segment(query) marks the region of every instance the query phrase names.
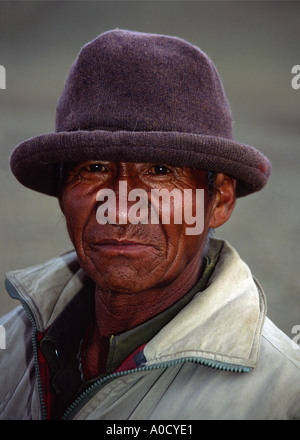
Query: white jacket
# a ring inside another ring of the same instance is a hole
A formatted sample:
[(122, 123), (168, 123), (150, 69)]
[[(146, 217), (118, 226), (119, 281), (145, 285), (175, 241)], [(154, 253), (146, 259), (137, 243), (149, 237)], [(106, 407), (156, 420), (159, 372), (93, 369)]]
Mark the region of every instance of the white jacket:
[[(83, 419), (127, 420), (264, 419), (300, 419), (300, 349), (265, 316), (266, 312), (265, 298), (261, 288), (253, 278), (248, 267), (228, 243), (212, 239), (210, 252), (220, 252), (216, 266), (205, 290), (195, 295), (188, 305), (147, 343), (144, 350), (146, 362), (137, 369), (110, 375), (101, 379), (69, 406), (64, 418)], [(0, 419), (42, 419), (44, 410), (36, 356), (35, 333), (48, 327), (82, 286), (84, 276), (78, 264), (75, 253), (70, 253), (33, 268), (10, 272), (7, 276), (7, 288), (11, 295), (21, 300), (23, 307), (19, 307), (4, 317), (0, 322), (6, 329), (6, 350), (0, 350)], [(34, 344), (31, 343), (32, 332)]]

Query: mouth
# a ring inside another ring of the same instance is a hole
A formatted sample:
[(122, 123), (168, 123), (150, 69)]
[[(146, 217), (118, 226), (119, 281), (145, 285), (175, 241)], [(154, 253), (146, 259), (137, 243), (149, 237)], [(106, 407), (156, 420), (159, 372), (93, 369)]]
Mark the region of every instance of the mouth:
[(152, 246), (148, 244), (134, 241), (130, 240), (123, 240), (111, 239), (107, 238), (100, 241), (94, 244), (93, 245), (93, 249), (102, 252), (106, 254), (117, 255), (130, 255), (134, 256), (134, 255), (142, 253), (150, 249)]

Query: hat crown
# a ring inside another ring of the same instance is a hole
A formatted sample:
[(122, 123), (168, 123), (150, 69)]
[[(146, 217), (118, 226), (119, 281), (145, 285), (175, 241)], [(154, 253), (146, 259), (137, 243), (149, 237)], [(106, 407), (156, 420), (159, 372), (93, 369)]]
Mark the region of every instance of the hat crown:
[(191, 133), (221, 137), (232, 139), (232, 118), (230, 109), (218, 72), (209, 58), (198, 48), (187, 42), (176, 37), (119, 30), (114, 30), (102, 34), (82, 48), (70, 71), (65, 87), (58, 103), (56, 117), (56, 131), (101, 130), (116, 131), (157, 131)]

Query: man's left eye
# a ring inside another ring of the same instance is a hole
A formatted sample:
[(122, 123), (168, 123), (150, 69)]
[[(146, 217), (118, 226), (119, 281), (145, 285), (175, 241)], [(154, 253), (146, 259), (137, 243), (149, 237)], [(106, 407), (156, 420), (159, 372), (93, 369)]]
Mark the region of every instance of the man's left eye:
[(163, 165), (155, 165), (150, 169), (151, 173), (158, 175), (164, 175), (172, 172), (171, 171), (168, 167), (167, 167)]

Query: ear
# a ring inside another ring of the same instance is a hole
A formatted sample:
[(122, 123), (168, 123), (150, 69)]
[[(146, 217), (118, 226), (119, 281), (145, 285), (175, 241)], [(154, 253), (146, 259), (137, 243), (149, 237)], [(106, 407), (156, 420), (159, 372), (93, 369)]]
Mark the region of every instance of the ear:
[(230, 217), (235, 205), (236, 199), (236, 194), (235, 190), (236, 186), (236, 180), (222, 173), (218, 173), (216, 176), (215, 185), (215, 190), (211, 213), (209, 227), (214, 228), (214, 229), (220, 226), (226, 222)]

